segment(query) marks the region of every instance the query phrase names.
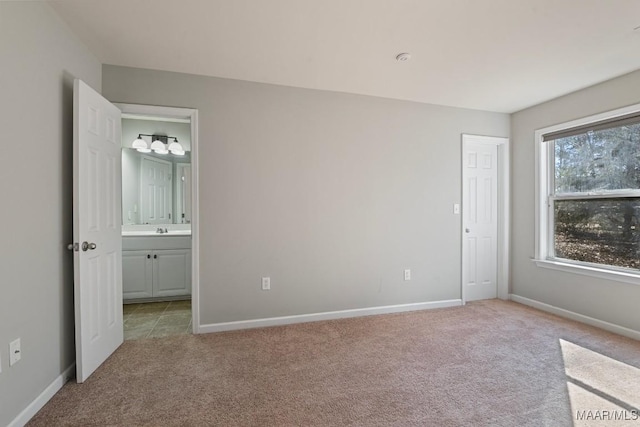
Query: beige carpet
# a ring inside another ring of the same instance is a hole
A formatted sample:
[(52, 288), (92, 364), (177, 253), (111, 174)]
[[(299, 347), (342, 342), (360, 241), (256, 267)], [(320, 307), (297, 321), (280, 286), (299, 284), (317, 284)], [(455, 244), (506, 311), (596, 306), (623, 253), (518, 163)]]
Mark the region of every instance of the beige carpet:
[[(640, 421), (631, 419), (640, 405), (640, 342), (632, 340), (509, 302), (491, 300), (454, 308), (311, 323), (234, 332), (126, 341), (83, 385), (69, 383), (30, 421), (30, 426), (335, 426), (501, 426), (640, 425)], [(608, 424), (583, 411), (581, 421), (575, 411), (608, 409), (628, 418)]]

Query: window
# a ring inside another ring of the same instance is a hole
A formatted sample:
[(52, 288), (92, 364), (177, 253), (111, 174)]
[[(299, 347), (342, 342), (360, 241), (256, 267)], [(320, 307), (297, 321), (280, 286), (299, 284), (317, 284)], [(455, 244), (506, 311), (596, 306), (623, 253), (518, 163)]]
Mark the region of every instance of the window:
[(640, 278), (640, 105), (537, 131), (536, 137), (539, 144), (538, 169), (538, 189), (537, 260), (622, 273)]

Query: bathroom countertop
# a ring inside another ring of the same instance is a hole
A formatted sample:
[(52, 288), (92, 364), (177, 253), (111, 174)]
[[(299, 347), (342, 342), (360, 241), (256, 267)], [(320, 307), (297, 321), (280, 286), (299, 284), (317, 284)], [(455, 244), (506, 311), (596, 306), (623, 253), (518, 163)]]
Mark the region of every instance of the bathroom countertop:
[(191, 236), (191, 230), (169, 230), (165, 233), (159, 233), (155, 231), (139, 230), (133, 231), (122, 231), (122, 237), (160, 237), (183, 236)]

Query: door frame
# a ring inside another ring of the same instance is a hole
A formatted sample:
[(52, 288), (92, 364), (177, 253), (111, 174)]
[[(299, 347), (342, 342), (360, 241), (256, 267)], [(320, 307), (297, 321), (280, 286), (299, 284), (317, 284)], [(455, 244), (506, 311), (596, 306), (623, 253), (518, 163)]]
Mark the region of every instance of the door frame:
[(199, 270), (199, 260), (200, 256), (199, 243), (199, 190), (198, 155), (199, 151), (198, 140), (198, 109), (146, 105), (123, 103), (113, 103), (125, 114), (133, 114), (158, 118), (177, 119), (189, 119), (191, 130), (191, 190), (192, 194), (191, 203), (191, 236), (192, 240), (191, 273), (191, 281), (192, 333), (196, 334), (200, 333), (199, 298), (199, 285), (200, 281)]
[(504, 300), (509, 300), (510, 285), (509, 281), (510, 273), (509, 269), (510, 221), (510, 143), (508, 138), (468, 134), (461, 134), (461, 178), (460, 197), (461, 201), (460, 234), (461, 251), (460, 266), (461, 299), (463, 305), (466, 304), (466, 289), (463, 278), (464, 260), (463, 245), (464, 233), (464, 217), (465, 205), (462, 195), (465, 178), (464, 155), (464, 148), (465, 142), (474, 142), (497, 145), (498, 168), (497, 172), (498, 178), (498, 194), (497, 203), (498, 207), (497, 228), (497, 279), (496, 283), (497, 289), (497, 297)]

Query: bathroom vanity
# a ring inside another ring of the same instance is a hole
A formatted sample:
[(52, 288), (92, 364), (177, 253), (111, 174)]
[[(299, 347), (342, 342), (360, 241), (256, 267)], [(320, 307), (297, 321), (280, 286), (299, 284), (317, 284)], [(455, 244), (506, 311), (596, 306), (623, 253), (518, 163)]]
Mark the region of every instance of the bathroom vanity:
[(180, 299), (179, 297), (189, 297), (191, 293), (191, 239), (190, 230), (170, 230), (164, 234), (156, 231), (141, 231), (137, 232), (123, 231), (122, 248), (123, 260), (122, 264), (123, 278), (123, 300), (130, 302), (160, 299)]

